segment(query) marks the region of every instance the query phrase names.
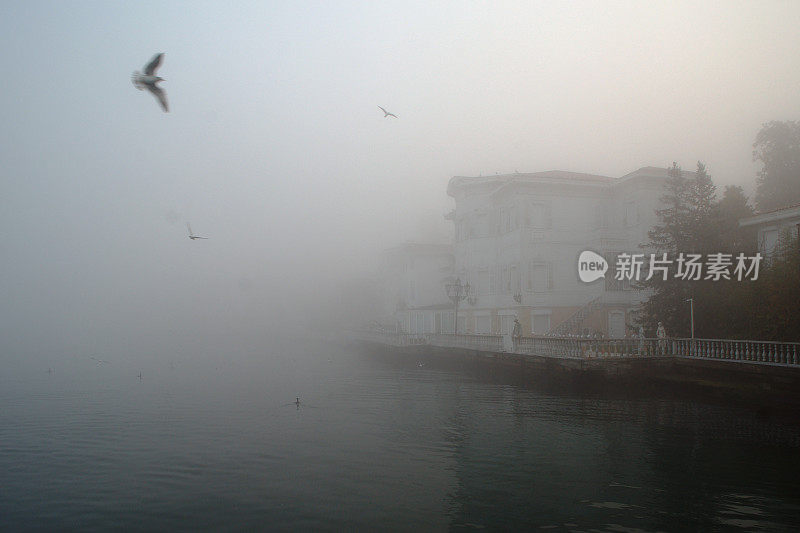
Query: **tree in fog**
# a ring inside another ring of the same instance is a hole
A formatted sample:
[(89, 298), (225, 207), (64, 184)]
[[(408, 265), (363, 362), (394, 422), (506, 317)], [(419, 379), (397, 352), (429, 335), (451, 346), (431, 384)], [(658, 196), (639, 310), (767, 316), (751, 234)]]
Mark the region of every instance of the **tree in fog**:
[(755, 308), (753, 312), (755, 320), (752, 327), (764, 337), (773, 340), (791, 341), (796, 342), (800, 337), (800, 310), (797, 305), (800, 300), (800, 239), (786, 230), (781, 237), (775, 251), (775, 256), (765, 270), (763, 278), (751, 288), (752, 298)]
[(719, 301), (719, 310), (727, 309), (726, 326), (730, 338), (735, 338), (777, 341), (797, 341), (800, 337), (800, 311), (797, 304), (800, 299), (800, 244), (797, 237), (786, 231), (781, 236), (768, 264), (763, 264), (758, 280), (747, 282), (727, 282), (728, 290), (721, 294), (726, 298)]
[[(657, 211), (659, 223), (649, 232), (650, 241), (646, 248), (660, 256), (665, 253), (674, 263), (679, 254), (702, 254), (713, 253), (718, 244), (719, 216), (716, 200), (716, 188), (703, 163), (698, 161), (696, 172), (688, 179), (676, 163), (669, 169), (665, 195), (661, 199), (664, 208)], [(649, 280), (644, 281), (643, 287), (653, 289), (653, 295), (642, 305), (642, 321), (647, 329), (654, 331), (658, 321), (663, 322), (668, 334), (674, 336), (688, 336), (691, 329), (688, 298), (694, 298), (696, 303), (703, 293), (703, 285), (710, 282), (685, 280), (675, 277), (674, 272), (665, 280), (659, 275), (655, 275)]]
[[(723, 280), (715, 281), (702, 280), (693, 282), (690, 293), (694, 299), (695, 319), (695, 331), (698, 336), (713, 338), (731, 338), (750, 330), (747, 316), (750, 311), (743, 308), (741, 299), (745, 297), (743, 290), (750, 290), (751, 281)], [(752, 215), (754, 211), (741, 187), (727, 186), (722, 197), (715, 205), (712, 214), (706, 227), (707, 244), (704, 253), (728, 253), (735, 258), (740, 252), (752, 256), (756, 251), (756, 230), (752, 227), (739, 227), (739, 220)]]
[(677, 250), (685, 247), (689, 240), (689, 203), (690, 185), (677, 163), (673, 162), (673, 166), (668, 171), (668, 177), (666, 183), (666, 192), (660, 199), (665, 208), (655, 211), (660, 222), (647, 233), (650, 239), (649, 247), (658, 252), (673, 253)]
[(763, 212), (800, 203), (800, 123), (793, 121), (773, 121), (763, 125), (757, 136), (754, 144), (753, 159), (760, 162), (762, 166), (757, 179), (756, 203), (759, 212)]
[(698, 253), (709, 253), (715, 251), (717, 226), (716, 221), (716, 188), (703, 163), (698, 161), (697, 169), (693, 178), (687, 180), (687, 192), (686, 196), (687, 210), (685, 226), (687, 234), (686, 250)]
[(750, 254), (757, 252), (757, 229), (753, 227), (739, 227), (739, 220), (754, 215), (754, 210), (742, 188), (738, 186), (726, 186), (722, 197), (716, 206), (716, 214), (717, 222), (715, 230), (717, 235), (718, 247), (718, 252), (735, 253), (743, 252)]
[[(689, 336), (691, 328), (689, 298), (694, 302), (696, 336), (708, 338), (736, 338), (783, 341), (796, 341), (800, 336), (800, 314), (797, 304), (800, 299), (800, 245), (797, 238), (786, 232), (780, 239), (774, 255), (769, 263), (761, 262), (758, 279), (705, 280), (683, 280), (672, 275), (663, 281), (659, 274), (641, 284), (654, 292), (642, 306), (641, 321), (651, 335), (659, 321), (663, 322), (670, 336)], [(750, 257), (757, 251), (754, 227), (739, 227), (739, 220), (755, 213), (741, 187), (727, 186), (720, 201), (715, 200), (716, 188), (704, 165), (698, 161), (697, 171), (692, 178), (684, 177), (675, 163), (670, 170), (665, 195), (661, 200), (665, 207), (657, 212), (659, 222), (650, 232), (649, 250), (659, 254), (666, 253), (674, 262), (679, 253), (689, 254), (730, 253), (734, 259), (740, 252)], [(760, 180), (760, 191), (766, 191), (766, 181)]]

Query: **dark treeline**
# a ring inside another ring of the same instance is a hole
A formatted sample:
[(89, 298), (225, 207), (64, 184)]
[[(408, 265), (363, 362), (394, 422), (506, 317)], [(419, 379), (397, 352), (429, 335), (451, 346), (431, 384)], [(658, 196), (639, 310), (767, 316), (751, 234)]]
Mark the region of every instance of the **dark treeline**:
[[(664, 280), (657, 274), (640, 285), (655, 292), (641, 308), (640, 320), (648, 332), (654, 331), (658, 322), (663, 322), (670, 336), (689, 337), (691, 329), (689, 298), (693, 299), (695, 337), (793, 341), (800, 341), (800, 247), (797, 236), (786, 231), (779, 239), (776, 251), (769, 262), (762, 260), (756, 280), (752, 274), (741, 281), (733, 273), (737, 255), (753, 256), (758, 250), (756, 228), (739, 226), (739, 220), (757, 213), (740, 187), (727, 186), (720, 196), (703, 163), (698, 162), (696, 172), (685, 174), (675, 162), (669, 172), (666, 194), (662, 197), (664, 208), (658, 211), (659, 223), (649, 233), (648, 252), (666, 255), (674, 263), (680, 254), (702, 254), (704, 259), (710, 254), (731, 254), (730, 279), (707, 279), (705, 270), (700, 280), (682, 279), (671, 274)], [(755, 138), (753, 158), (761, 163), (755, 199), (758, 214), (800, 203), (800, 123), (791, 121), (766, 123)]]

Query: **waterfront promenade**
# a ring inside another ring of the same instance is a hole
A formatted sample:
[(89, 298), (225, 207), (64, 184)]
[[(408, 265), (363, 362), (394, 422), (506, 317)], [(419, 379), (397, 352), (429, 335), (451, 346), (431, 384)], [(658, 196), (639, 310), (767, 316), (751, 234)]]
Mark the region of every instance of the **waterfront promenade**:
[(380, 349), (421, 358), (432, 357), (454, 361), (464, 361), (518, 370), (526, 378), (559, 376), (579, 379), (583, 381), (646, 383), (656, 382), (685, 385), (750, 396), (774, 397), (800, 405), (800, 343), (787, 343), (747, 340), (669, 338), (665, 339), (644, 338), (604, 339), (542, 336), (522, 337), (515, 344), (509, 335), (437, 334), (414, 335), (373, 330), (353, 331), (353, 338), (359, 342)]

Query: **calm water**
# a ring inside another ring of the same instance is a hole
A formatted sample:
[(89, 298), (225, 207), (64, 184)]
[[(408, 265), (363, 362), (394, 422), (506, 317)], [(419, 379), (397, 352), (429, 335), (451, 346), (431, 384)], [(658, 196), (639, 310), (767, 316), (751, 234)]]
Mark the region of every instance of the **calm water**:
[[(460, 371), (373, 356), (311, 341), (277, 346), (274, 353), (202, 357), (155, 357), (136, 363), (104, 353), (100, 365), (86, 355), (51, 356), (43, 365), (5, 358), (0, 379), (0, 528), (10, 530), (240, 530), (256, 528), (278, 530), (402, 530), (545, 529), (591, 531), (642, 531), (696, 529), (785, 530), (800, 529), (800, 423), (793, 417), (694, 400), (588, 397), (572, 392), (546, 392)], [(291, 403), (297, 395), (303, 403), (299, 408)]]

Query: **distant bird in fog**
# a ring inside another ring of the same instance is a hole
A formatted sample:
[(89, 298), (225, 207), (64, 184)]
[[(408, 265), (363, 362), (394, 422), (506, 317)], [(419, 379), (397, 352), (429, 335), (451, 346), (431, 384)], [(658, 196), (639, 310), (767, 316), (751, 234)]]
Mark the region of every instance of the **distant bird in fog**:
[(151, 60), (144, 68), (144, 73), (135, 70), (132, 76), (132, 81), (135, 87), (140, 90), (147, 89), (156, 97), (164, 111), (168, 113), (168, 104), (164, 90), (155, 84), (165, 80), (155, 74), (161, 63), (164, 53), (158, 53)]
[(109, 363), (109, 361), (105, 360), (99, 359), (93, 356), (90, 356), (90, 359), (95, 360), (98, 366), (99, 366), (103, 364), (104, 363)]
[(387, 110), (380, 106), (378, 106), (384, 113), (384, 118), (388, 117), (392, 116), (390, 117), (399, 118), (394, 114), (387, 111)]
[(297, 398), (296, 396), (296, 400), (293, 402), (285, 404), (282, 405), (287, 406), (293, 405), (297, 407), (299, 410), (301, 403), (298, 396)]
[(202, 239), (209, 239), (206, 237), (198, 236), (193, 234), (193, 232), (189, 223), (187, 221), (187, 226), (189, 233), (189, 237), (191, 240)]

